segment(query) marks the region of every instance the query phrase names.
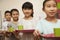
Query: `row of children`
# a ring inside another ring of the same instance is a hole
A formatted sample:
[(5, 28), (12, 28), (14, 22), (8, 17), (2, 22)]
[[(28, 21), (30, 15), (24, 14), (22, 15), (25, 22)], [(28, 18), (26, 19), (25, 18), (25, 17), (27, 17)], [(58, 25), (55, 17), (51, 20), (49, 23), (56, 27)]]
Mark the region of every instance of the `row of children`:
[[(25, 16), (23, 17), (25, 18), (19, 19), (19, 14), (20, 14), (18, 10), (19, 9), (11, 9), (11, 11), (6, 11), (4, 15), (5, 15), (5, 19), (7, 19), (3, 21), (2, 24), (2, 30), (5, 31), (11, 31), (11, 32), (15, 30), (22, 30), (20, 29), (25, 30), (31, 30), (35, 28), (35, 23), (38, 23), (34, 20), (33, 16), (34, 12), (33, 11), (33, 7), (32, 3), (28, 2), (25, 2), (22, 6), (22, 10)], [(8, 39), (14, 40), (16, 40), (12, 37)], [(11, 19), (12, 19), (12, 20), (11, 21)], [(11, 34), (11, 36), (12, 36), (12, 35)]]
[[(2, 22), (2, 28), (3, 30), (7, 30), (9, 28), (6, 26), (12, 25), (10, 26), (14, 27), (15, 30), (19, 29), (17, 27), (17, 26), (22, 25), (23, 25), (23, 29), (34, 29), (34, 25), (35, 25), (34, 21), (35, 21), (33, 18), (33, 5), (29, 2), (27, 2), (22, 5), (22, 10), (25, 16), (23, 19), (19, 19), (19, 14), (20, 14), (18, 10), (17, 9), (13, 9), (10, 11), (6, 11), (5, 13), (5, 17), (6, 21), (4, 22)], [(12, 17), (12, 21), (11, 19)]]
[[(13, 30), (17, 30), (19, 28), (16, 26), (21, 25), (23, 25), (23, 29), (35, 29), (34, 33), (32, 34), (35, 36), (37, 36), (41, 34), (41, 35), (46, 36), (46, 34), (48, 36), (52, 36), (51, 35), (54, 36), (54, 32), (54, 28), (60, 28), (60, 20), (55, 17), (57, 16), (55, 16), (57, 12), (57, 2), (54, 0), (45, 0), (43, 3), (43, 8), (42, 9), (45, 13), (47, 16), (45, 19), (41, 19), (38, 23), (33, 19), (33, 15), (34, 11), (33, 13), (33, 7), (32, 3), (28, 2), (25, 2), (22, 6), (22, 10), (25, 16), (24, 18), (19, 21), (19, 11), (16, 9), (12, 9), (10, 13), (10, 11), (7, 11), (5, 12), (6, 22), (5, 21), (2, 25), (2, 29), (6, 30), (5, 29), (7, 30), (9, 27), (10, 26), (11, 26), (15, 29)], [(13, 21), (11, 21), (11, 17), (12, 17)], [(36, 26), (36, 24), (37, 24), (37, 25)], [(50, 35), (48, 35), (47, 34), (48, 34)], [(53, 35), (52, 35), (52, 34), (53, 34)]]

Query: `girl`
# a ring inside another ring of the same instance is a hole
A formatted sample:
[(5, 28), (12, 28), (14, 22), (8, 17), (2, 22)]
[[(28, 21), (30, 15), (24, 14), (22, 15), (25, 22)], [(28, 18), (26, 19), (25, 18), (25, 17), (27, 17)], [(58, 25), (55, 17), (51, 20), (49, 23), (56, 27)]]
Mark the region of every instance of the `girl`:
[[(26, 30), (31, 30), (35, 28), (35, 20), (33, 19), (33, 15), (34, 11), (33, 13), (33, 7), (32, 3), (28, 2), (25, 2), (22, 6), (22, 10), (24, 14), (24, 17), (21, 21), (21, 25), (23, 25), (23, 29)], [(26, 38), (22, 40), (33, 40), (32, 36), (33, 37), (34, 36), (30, 33), (28, 33), (23, 35), (26, 35), (24, 37)]]
[(36, 28), (37, 27), (34, 33), (35, 36), (41, 35), (41, 33), (44, 37), (45, 36), (49, 37), (54, 36), (54, 28), (60, 28), (60, 20), (58, 20), (55, 16), (57, 12), (57, 4), (55, 0), (45, 0), (43, 3), (43, 10), (46, 14), (48, 16), (44, 19), (40, 20), (41, 21), (37, 24)]
[(23, 24), (24, 29), (34, 29), (35, 25), (34, 27), (35, 23), (34, 25), (35, 20), (33, 19), (33, 15), (34, 11), (33, 13), (33, 7), (32, 3), (28, 2), (25, 2), (22, 6), (22, 10), (25, 16), (24, 17), (21, 21), (22, 26)]

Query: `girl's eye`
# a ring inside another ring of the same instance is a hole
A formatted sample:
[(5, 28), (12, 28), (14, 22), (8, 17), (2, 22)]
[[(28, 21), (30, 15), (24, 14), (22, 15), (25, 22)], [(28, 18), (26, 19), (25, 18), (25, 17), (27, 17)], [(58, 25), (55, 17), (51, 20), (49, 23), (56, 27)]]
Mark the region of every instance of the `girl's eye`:
[(14, 13), (13, 15), (15, 15)]
[(49, 4), (47, 7), (51, 7)]
[(53, 5), (53, 7), (58, 7), (55, 5)]
[(58, 7), (55, 5), (47, 5), (48, 8), (53, 7)]

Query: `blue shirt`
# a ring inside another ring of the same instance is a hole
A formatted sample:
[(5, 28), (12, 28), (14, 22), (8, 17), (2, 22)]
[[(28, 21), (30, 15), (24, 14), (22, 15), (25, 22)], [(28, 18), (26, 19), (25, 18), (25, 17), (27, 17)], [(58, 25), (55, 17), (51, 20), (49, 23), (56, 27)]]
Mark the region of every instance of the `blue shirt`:
[(37, 30), (41, 33), (45, 34), (49, 34), (54, 33), (54, 28), (60, 28), (60, 20), (58, 20), (58, 18), (56, 23), (50, 22), (45, 19), (41, 19), (43, 20), (40, 20), (38, 24), (36, 26), (36, 30)]

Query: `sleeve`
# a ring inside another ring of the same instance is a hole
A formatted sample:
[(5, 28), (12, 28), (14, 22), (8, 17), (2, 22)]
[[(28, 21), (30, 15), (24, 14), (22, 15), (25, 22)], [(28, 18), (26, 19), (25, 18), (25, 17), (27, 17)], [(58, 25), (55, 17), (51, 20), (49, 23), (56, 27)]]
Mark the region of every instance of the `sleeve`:
[(7, 30), (7, 24), (8, 23), (4, 22), (2, 24), (2, 28), (3, 32), (5, 30)]
[(42, 27), (42, 23), (40, 22), (38, 22), (36, 26), (35, 30), (37, 30), (41, 33), (39, 34), (43, 33)]

